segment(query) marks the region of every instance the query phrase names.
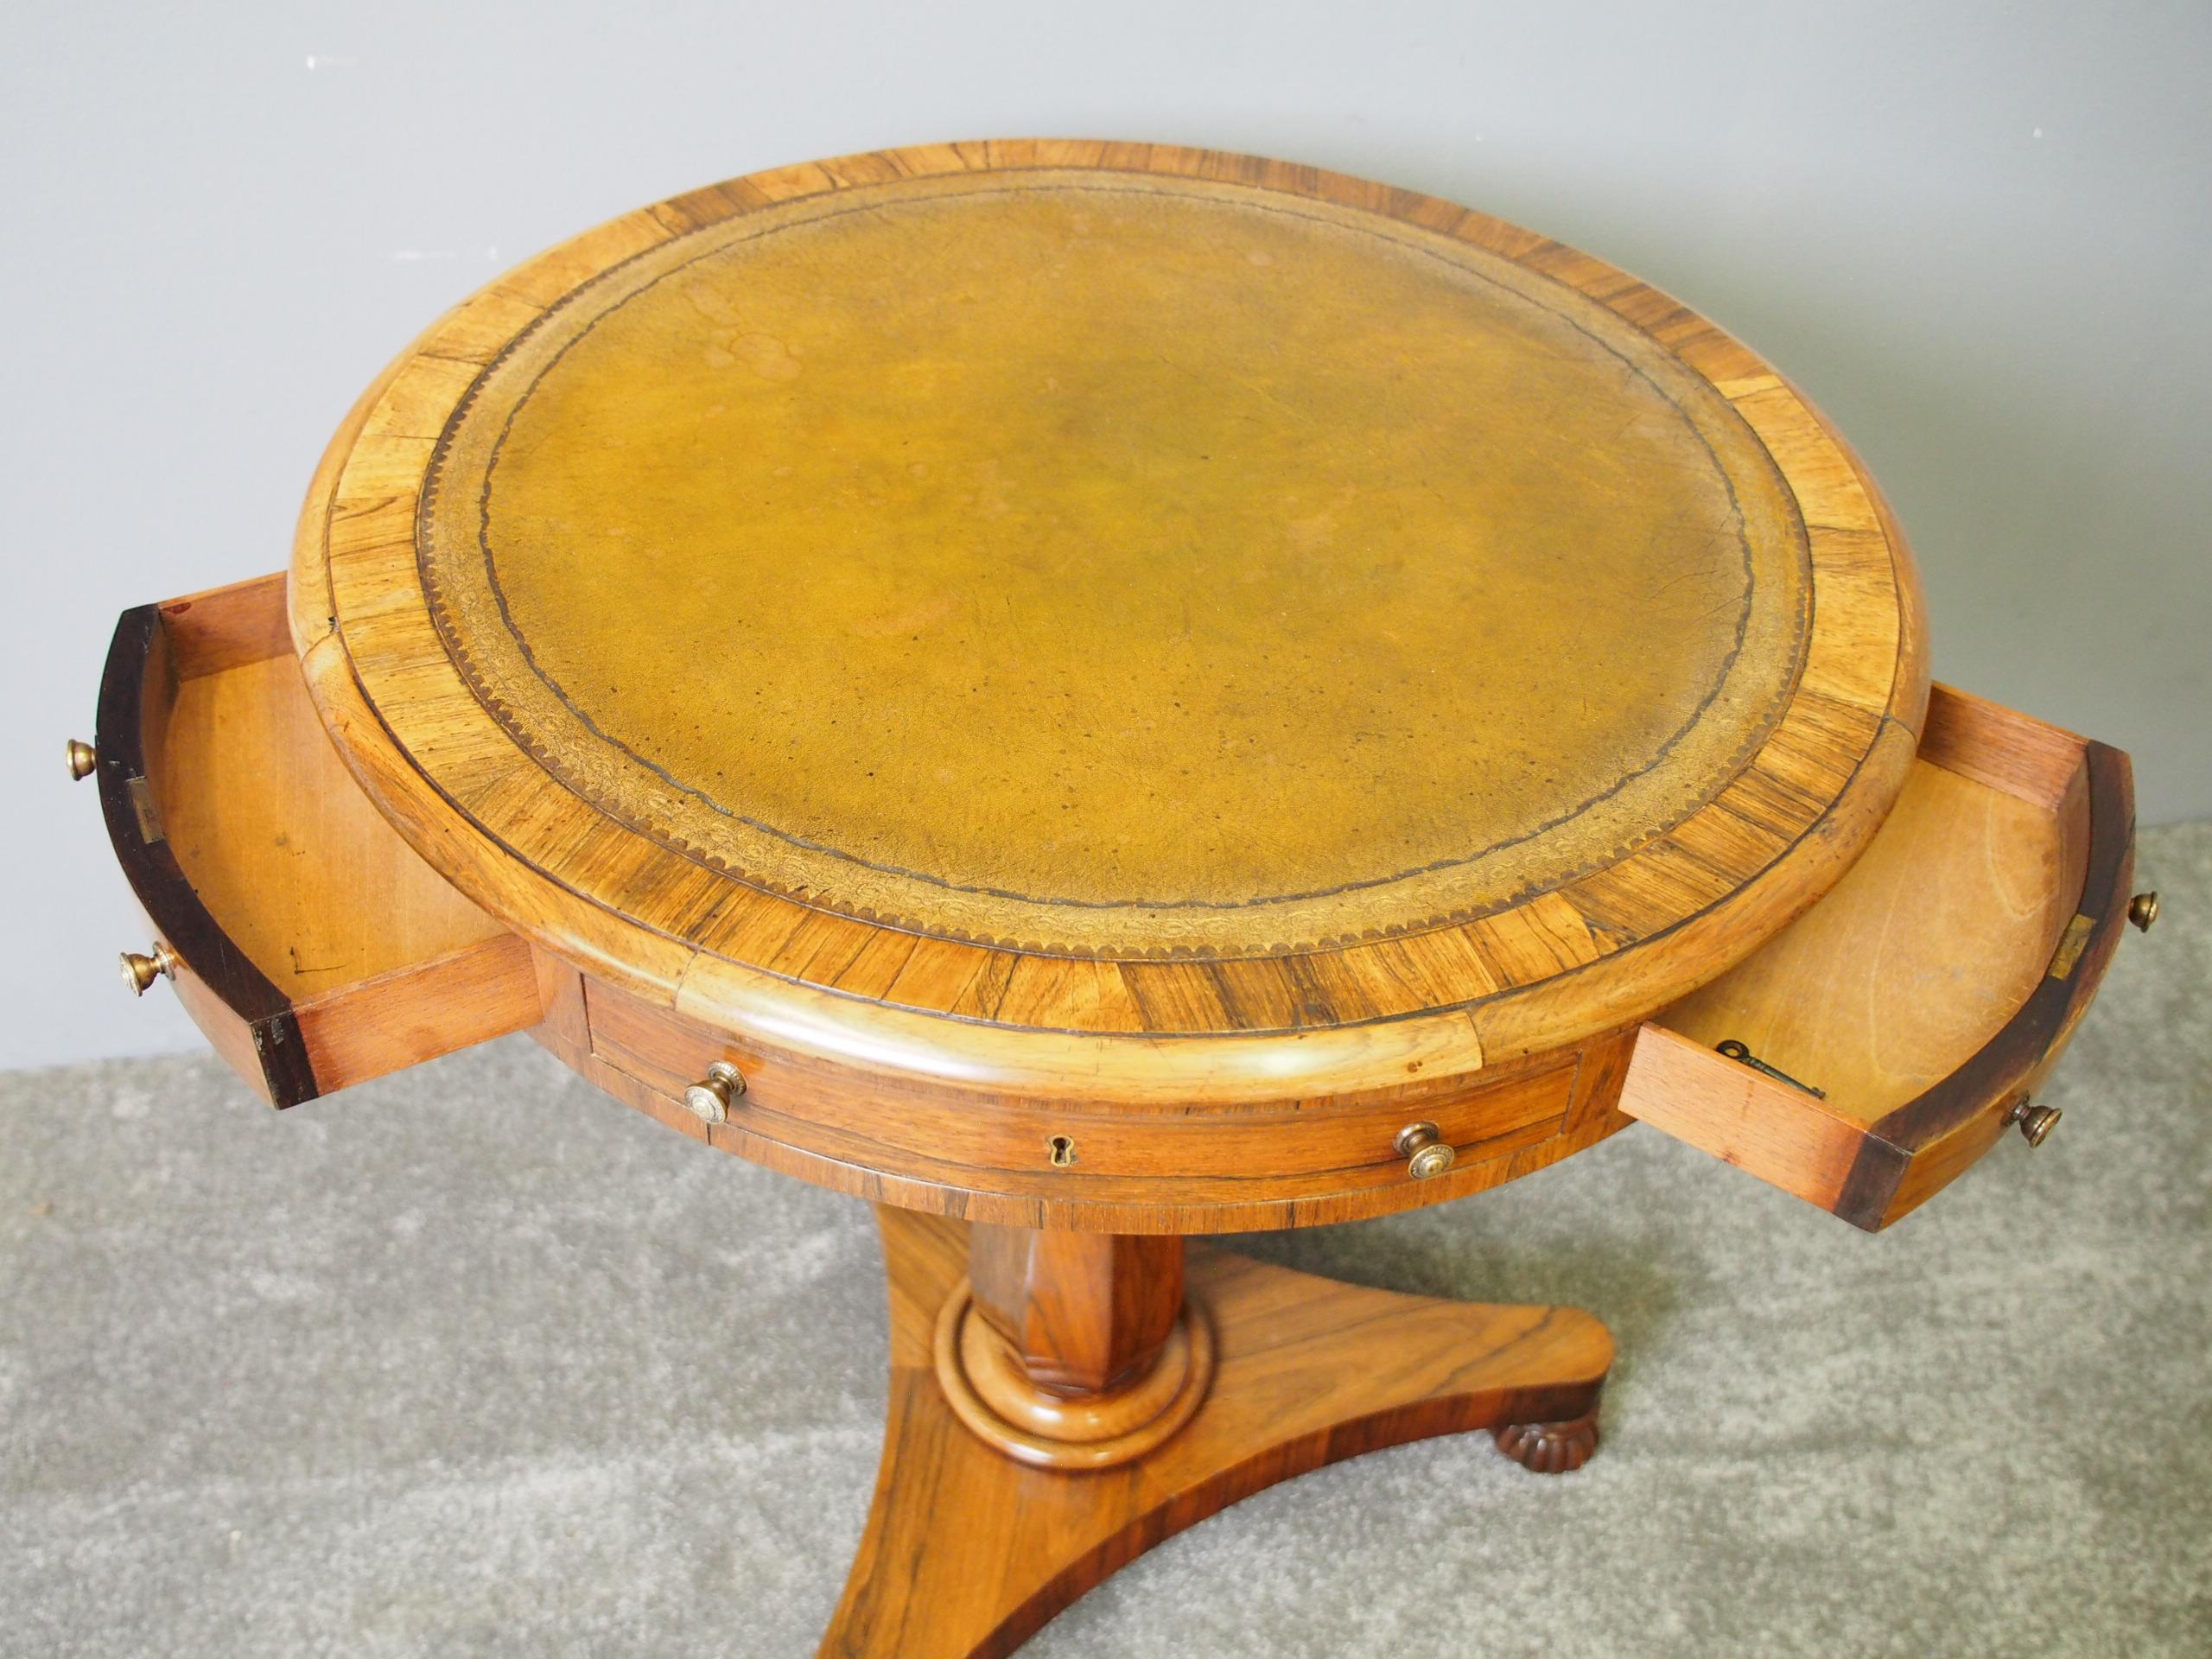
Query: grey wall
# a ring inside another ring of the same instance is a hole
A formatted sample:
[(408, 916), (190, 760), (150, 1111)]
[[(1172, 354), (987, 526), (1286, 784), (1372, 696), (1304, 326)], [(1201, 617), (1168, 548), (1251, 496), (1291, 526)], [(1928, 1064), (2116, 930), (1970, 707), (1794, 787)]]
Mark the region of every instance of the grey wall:
[(113, 952), (143, 939), (88, 790), (64, 783), (61, 740), (86, 731), (105, 637), (119, 608), (282, 567), (298, 500), (326, 437), (359, 388), (431, 315), (529, 252), (607, 216), (709, 180), (819, 155), (941, 137), (1033, 133), (1143, 137), (1280, 155), (1456, 198), (1592, 250), (1713, 315), (1809, 390), (1884, 480), (1923, 562), (1941, 677), (2133, 750), (2145, 823), (2212, 813), (2205, 636), (2212, 614), (2212, 340), (2202, 275), (2212, 251), (2212, 5), (1847, 5), (1486, 7), (1459, 0), (1248, 4), (748, 3), (461, 8), (453, 3), (92, 7), (11, 0), (0, 17), (0, 445), (10, 613), (1, 662), (0, 1065), (181, 1046), (192, 1034), (165, 990), (133, 1007), (113, 978)]

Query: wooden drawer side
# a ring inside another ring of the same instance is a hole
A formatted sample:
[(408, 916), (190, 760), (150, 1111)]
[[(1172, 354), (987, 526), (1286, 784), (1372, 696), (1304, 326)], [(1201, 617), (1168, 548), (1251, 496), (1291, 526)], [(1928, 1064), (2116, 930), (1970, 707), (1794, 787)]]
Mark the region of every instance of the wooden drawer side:
[[(2132, 781), (2124, 753), (1940, 686), (1912, 778), (1877, 840), (1832, 893), (1751, 957), (1659, 1016), (1640, 1034), (1621, 1109), (1872, 1230), (1890, 1224), (1953, 1179), (2004, 1135), (2009, 1116), (2060, 1052), (2095, 992), (2127, 915), (2133, 843)], [(1826, 1092), (1823, 1099), (1714, 1052), (1732, 1039), (1768, 1065)]]
[(183, 961), (175, 976), (179, 997), (226, 1062), (272, 1104), (289, 1105), (320, 1093), (292, 1006), (200, 902), (167, 837), (149, 774), (149, 754), (162, 751), (178, 677), (158, 605), (128, 609), (118, 620), (102, 677), (96, 721), (97, 779), (104, 817), (116, 857), (156, 932)]
[(2100, 743), (2089, 743), (2085, 753), (2088, 813), (2087, 868), (2075, 906), (2034, 990), (2012, 1019), (1952, 1075), (1878, 1120), (1854, 1165), (1837, 1212), (1869, 1230), (1886, 1226), (1932, 1197), (2005, 1135), (2010, 1111), (2027, 1099), (2063, 1052), (2094, 998), (2120, 938), (2131, 898), (2134, 826), (2131, 767), (2125, 753)]
[(103, 675), (95, 743), (99, 792), (111, 844), (158, 939), (181, 960), (173, 977), (179, 997), (218, 1052), (264, 1099), (282, 1108), (535, 1022), (539, 1000), (525, 944), (467, 902), (406, 847), (355, 785), (324, 736), (290, 652), (281, 575), (124, 613)]

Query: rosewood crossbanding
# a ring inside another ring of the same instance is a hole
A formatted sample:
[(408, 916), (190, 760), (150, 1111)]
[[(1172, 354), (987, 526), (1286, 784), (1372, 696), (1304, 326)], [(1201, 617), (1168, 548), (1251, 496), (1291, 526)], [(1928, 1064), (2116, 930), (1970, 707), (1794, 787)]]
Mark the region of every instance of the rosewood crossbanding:
[[(1926, 692), (1922, 617), (1909, 553), (1865, 475), (1796, 392), (1735, 341), (1609, 267), (1478, 214), (1302, 168), (1163, 148), (1074, 145), (947, 147), (760, 176), (620, 220), (513, 273), (425, 334), (334, 446), (297, 543), (293, 626), (320, 707), (385, 810), (462, 889), (525, 913), (545, 944), (595, 951), (623, 988), (715, 1023), (804, 1025), (808, 1041), (912, 1084), (920, 1056), (1039, 1095), (1071, 1064), (1122, 1097), (1248, 1090), (1239, 1033), (1345, 1033), (1300, 1046), (1300, 1088), (1328, 1096), (1572, 1045), (1692, 987), (1828, 885), (1879, 823), (1908, 767)], [(983, 224), (969, 270), (931, 251), (976, 198), (1064, 218), (1082, 191), (1146, 202), (1145, 222), (1067, 238), (1052, 290), (1108, 303), (1132, 284), (1203, 299), (1174, 345), (1175, 398), (1033, 300), (1032, 223)], [(1194, 451), (1153, 416), (1247, 433), (1233, 470), (1162, 492), (1161, 467)], [(754, 323), (843, 281), (872, 283), (867, 306), (760, 333), (800, 350), (764, 378)], [(979, 381), (944, 344), (988, 325), (993, 363), (1062, 380), (1071, 409)], [(1291, 501), (1316, 465), (1359, 485), (1328, 526)], [(1140, 901), (1316, 893), (1274, 918)], [(773, 464), (696, 467), (749, 421)], [(1285, 402), (1252, 372), (1272, 358), (1332, 395)], [(790, 494), (775, 474), (801, 452), (851, 471)], [(1370, 283), (1419, 296), (1425, 332), (1362, 300)], [(751, 546), (791, 547), (808, 578), (780, 588)], [(1022, 563), (1058, 538), (1088, 553), (1051, 580)], [(1086, 609), (1092, 567), (1128, 575), (1123, 602)], [(1408, 438), (1441, 418), (1471, 435), (1449, 454)], [(811, 386), (855, 374), (880, 392), (818, 402)], [(1002, 512), (979, 469), (1001, 449), (1010, 467)], [(915, 505), (928, 534), (868, 538)], [(1319, 648), (1266, 657), (1278, 622)], [(1493, 376), (1522, 353), (1541, 396)], [(1023, 896), (1116, 901), (1053, 906), (1029, 926)], [(988, 741), (1009, 709), (1036, 739)], [(1649, 673), (1649, 699), (1593, 690)], [(632, 730), (656, 696), (683, 715)], [(1002, 669), (1027, 696), (973, 691)], [(798, 262), (747, 289), (752, 260)], [(1615, 400), (1610, 436), (1577, 426)], [(641, 480), (619, 504), (598, 479)], [(1287, 729), (1262, 716), (1310, 703)]]
[(891, 1297), (893, 1386), (879, 1490), (825, 1654), (998, 1656), (1150, 1544), (1263, 1486), (1374, 1447), (1478, 1427), (1531, 1471), (1571, 1472), (1594, 1451), (1611, 1338), (1579, 1310), (1459, 1305), (1328, 1283), (1186, 1240), (1394, 1213), (1526, 1176), (1642, 1120), (1870, 1230), (1924, 1204), (2017, 1126), (2040, 1145), (2056, 1114), (2031, 1102), (2149, 894), (2129, 897), (2133, 793), (2124, 754), (1929, 681), (1921, 596), (1904, 537), (1856, 457), (1771, 366), (1678, 303), (1585, 254), (1452, 204), (1281, 162), (1148, 145), (1044, 141), (920, 147), (754, 174), (629, 214), (523, 264), (438, 320), (360, 398), (317, 468), (288, 573), (124, 613), (104, 671), (94, 743), (70, 747), (154, 931), (133, 985), (170, 985), (228, 1063), (280, 1108), (518, 1029), (603, 1090), (696, 1140), (878, 1205)]
[(1803, 665), (1813, 588), (1808, 540), (1786, 482), (1751, 427), (1710, 383), (1605, 308), (1490, 251), (1370, 214), (1215, 182), (1049, 169), (827, 193), (675, 238), (626, 263), (522, 333), (460, 398), (430, 465), (417, 538), (423, 588), (448, 650), (511, 737), (613, 819), (757, 886), (923, 933), (1068, 955), (1248, 957), (1491, 912), (1591, 868), (1708, 803), (1773, 730)]

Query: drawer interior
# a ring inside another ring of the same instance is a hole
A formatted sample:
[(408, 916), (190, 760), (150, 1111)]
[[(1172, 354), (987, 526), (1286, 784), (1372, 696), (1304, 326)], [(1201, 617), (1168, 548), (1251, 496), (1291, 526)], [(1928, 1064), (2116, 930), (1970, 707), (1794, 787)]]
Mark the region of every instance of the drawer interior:
[(320, 727), (290, 652), (181, 681), (170, 714), (168, 742), (150, 766), (162, 823), (184, 874), (251, 960), (297, 1004), (507, 935), (506, 931), (434, 874), (384, 820), (346, 771)]
[[(341, 763), (315, 713), (283, 626), (283, 578), (273, 576), (125, 614), (111, 660), (97, 749), (103, 790), (117, 850), (161, 939), (179, 957), (175, 989), (220, 1052), (272, 1103), (285, 1106), (536, 1021), (539, 1003), (528, 947), (436, 874), (382, 817)], [(136, 671), (135, 699), (118, 681)]]
[[(1621, 1108), (1869, 1228), (1887, 1224), (1941, 1188), (2002, 1135), (2009, 1116), (2063, 1046), (2108, 960), (2126, 906), (2132, 819), (2125, 756), (2024, 716), (1939, 686), (1918, 759), (1891, 814), (1859, 861), (1819, 904), (1738, 965), (1658, 1016), (1643, 1033)], [(1724, 1041), (1821, 1093), (1818, 1096), (1716, 1051)]]

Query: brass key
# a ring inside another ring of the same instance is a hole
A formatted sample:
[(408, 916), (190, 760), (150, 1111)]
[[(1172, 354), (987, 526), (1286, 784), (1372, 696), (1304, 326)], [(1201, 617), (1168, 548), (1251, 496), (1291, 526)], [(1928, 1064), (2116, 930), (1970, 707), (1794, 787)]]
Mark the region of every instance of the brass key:
[(1717, 1052), (1725, 1057), (1745, 1065), (1817, 1098), (1826, 1099), (1825, 1091), (1791, 1077), (1754, 1056), (1745, 1044), (1736, 1039), (1726, 1039), (1716, 1045)]

